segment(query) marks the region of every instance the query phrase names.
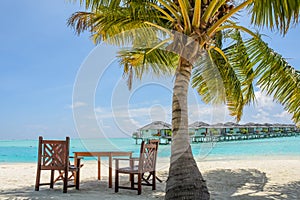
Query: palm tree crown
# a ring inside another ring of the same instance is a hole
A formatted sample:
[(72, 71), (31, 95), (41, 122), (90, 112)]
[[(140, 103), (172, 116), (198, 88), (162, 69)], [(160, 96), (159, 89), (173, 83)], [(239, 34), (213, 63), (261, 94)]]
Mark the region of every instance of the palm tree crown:
[[(91, 32), (93, 40), (97, 43), (103, 40), (113, 44), (122, 45), (131, 42), (133, 48), (119, 51), (120, 62), (124, 67), (124, 72), (128, 75), (129, 87), (134, 73), (136, 77), (141, 78), (144, 72), (150, 71), (159, 74), (164, 73), (173, 74), (178, 57), (167, 50), (179, 45), (178, 38), (174, 42), (174, 36), (170, 30), (174, 30), (191, 38), (199, 44), (198, 48), (204, 49), (207, 53), (206, 59), (202, 59), (194, 68), (192, 85), (197, 89), (204, 102), (209, 103), (214, 101), (226, 103), (231, 114), (240, 120), (244, 106), (255, 100), (253, 86), (254, 80), (258, 79), (257, 85), (269, 95), (273, 95), (274, 100), (284, 105), (285, 109), (293, 114), (293, 119), (297, 124), (300, 118), (299, 111), (299, 102), (297, 98), (299, 94), (299, 72), (292, 68), (283, 57), (270, 48), (263, 41), (261, 36), (231, 20), (233, 16), (243, 9), (247, 9), (251, 16), (252, 23), (261, 27), (265, 26), (273, 30), (277, 28), (284, 36), (290, 26), (298, 23), (300, 1), (290, 0), (246, 0), (242, 1), (224, 0), (129, 0), (100, 1), (96, 0), (80, 0), (81, 4), (89, 11), (74, 13), (67, 23), (74, 28), (78, 34), (87, 30)], [(208, 88), (208, 81), (215, 77), (203, 77), (204, 72), (212, 69), (206, 69), (208, 65), (216, 67), (223, 81), (224, 90), (220, 89), (217, 98), (213, 90)], [(144, 27), (148, 34), (134, 38), (133, 34), (119, 35), (125, 31), (137, 30), (141, 33)], [(151, 40), (150, 38), (149, 27), (154, 27), (162, 33), (168, 36), (164, 41), (157, 37), (157, 31), (153, 31)], [(189, 49), (188, 56), (199, 56), (196, 52), (200, 49)], [(223, 40), (231, 41), (225, 47)], [(242, 32), (247, 33), (248, 37), (242, 37)], [(147, 46), (140, 42), (148, 42)]]

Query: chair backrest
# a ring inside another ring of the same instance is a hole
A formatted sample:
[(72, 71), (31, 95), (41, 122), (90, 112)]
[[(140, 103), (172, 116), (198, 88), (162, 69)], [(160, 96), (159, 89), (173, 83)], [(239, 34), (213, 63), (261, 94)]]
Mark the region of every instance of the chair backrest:
[(157, 139), (152, 139), (147, 142), (150, 144), (155, 144), (157, 147), (156, 151), (157, 149), (158, 151), (159, 140)]
[(42, 167), (40, 168), (43, 170), (68, 170), (69, 166), (69, 137), (66, 137), (66, 140), (43, 140), (43, 137), (39, 137), (38, 158), (38, 165)]
[(141, 150), (139, 160), (139, 169), (138, 169), (140, 173), (150, 172), (155, 171), (156, 167), (156, 163), (157, 153), (158, 144), (150, 143), (147, 144), (143, 141), (141, 144)]

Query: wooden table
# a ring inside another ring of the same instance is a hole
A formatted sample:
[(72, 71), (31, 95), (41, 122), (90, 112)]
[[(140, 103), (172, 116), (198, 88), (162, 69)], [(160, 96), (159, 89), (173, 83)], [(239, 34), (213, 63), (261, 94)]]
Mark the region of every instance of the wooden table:
[[(101, 157), (108, 157), (109, 159), (109, 178), (108, 176), (109, 181), (108, 186), (109, 184), (109, 188), (112, 188), (112, 158), (115, 157), (128, 156), (130, 159), (132, 156), (132, 152), (104, 152), (100, 151), (102, 152), (74, 152), (74, 161), (76, 162), (76, 161), (78, 157), (97, 157), (98, 159), (98, 180), (102, 179), (101, 178)], [(77, 162), (76, 164), (75, 162), (75, 166), (76, 166)]]

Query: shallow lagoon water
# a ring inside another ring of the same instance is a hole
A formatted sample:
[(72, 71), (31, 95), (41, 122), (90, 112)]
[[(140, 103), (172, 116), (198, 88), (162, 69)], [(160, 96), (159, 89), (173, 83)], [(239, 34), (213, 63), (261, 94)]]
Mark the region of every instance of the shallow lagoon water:
[[(195, 143), (191, 144), (193, 153), (197, 161), (198, 160), (236, 158), (250, 156), (296, 156), (300, 158), (300, 136), (287, 137), (263, 139), (247, 140), (223, 142), (211, 143)], [(130, 138), (100, 138), (98, 139), (71, 139), (70, 152), (79, 151), (134, 151), (134, 156), (138, 156), (140, 145), (136, 145), (134, 139)], [(38, 140), (2, 140), (0, 143), (0, 162), (10, 163), (17, 162), (36, 162), (37, 158), (37, 150)], [(160, 157), (166, 158), (170, 157), (170, 153), (171, 145), (160, 145), (158, 155)], [(84, 158), (88, 160), (97, 158)]]

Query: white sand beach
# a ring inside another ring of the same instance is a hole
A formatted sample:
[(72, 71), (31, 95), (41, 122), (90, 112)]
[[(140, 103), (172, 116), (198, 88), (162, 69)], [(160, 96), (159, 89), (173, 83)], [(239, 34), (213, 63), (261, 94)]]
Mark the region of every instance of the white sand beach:
[[(207, 183), (211, 195), (211, 199), (239, 199), (243, 200), (251, 199), (255, 200), (274, 199), (282, 199), (295, 200), (300, 199), (300, 157), (252, 157), (248, 158), (225, 160), (199, 160), (198, 165)], [(167, 177), (169, 164), (167, 159), (158, 158), (158, 175), (164, 182), (162, 183), (157, 182), (157, 190), (152, 192), (151, 187), (144, 186), (141, 195), (137, 195), (137, 191), (125, 190), (120, 189), (119, 193), (115, 193), (113, 188), (108, 188), (108, 166), (106, 161), (102, 162), (102, 180), (97, 180), (97, 161), (86, 161), (81, 171), (80, 191), (70, 187), (67, 194), (62, 193), (62, 185), (55, 185), (53, 190), (46, 186), (42, 186), (38, 192), (34, 191), (36, 168), (35, 163), (0, 164), (0, 199), (123, 199), (127, 200), (136, 199), (164, 199), (165, 182)], [(124, 177), (123, 182), (129, 180)], [(44, 178), (48, 178), (46, 172)]]

